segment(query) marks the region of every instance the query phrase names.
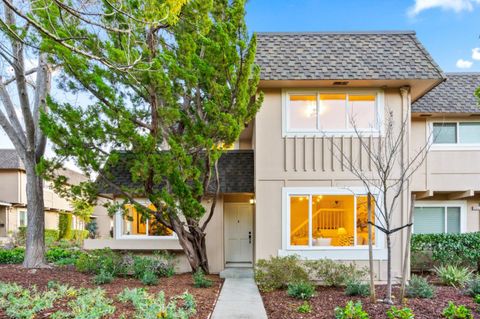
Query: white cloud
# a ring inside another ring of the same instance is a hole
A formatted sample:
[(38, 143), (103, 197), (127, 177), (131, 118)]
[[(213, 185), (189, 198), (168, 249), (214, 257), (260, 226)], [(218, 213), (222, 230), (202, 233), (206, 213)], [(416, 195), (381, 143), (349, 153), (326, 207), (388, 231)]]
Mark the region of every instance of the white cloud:
[(472, 59), (475, 60), (480, 60), (480, 48), (476, 48), (472, 49)]
[(408, 13), (409, 16), (413, 17), (417, 15), (422, 11), (434, 8), (440, 8), (444, 10), (452, 10), (456, 12), (467, 11), (472, 11), (475, 4), (480, 4), (480, 0), (415, 0), (415, 4), (409, 8)]
[(473, 64), (473, 62), (467, 60), (459, 59), (456, 63), (457, 68), (466, 69), (470, 68)]

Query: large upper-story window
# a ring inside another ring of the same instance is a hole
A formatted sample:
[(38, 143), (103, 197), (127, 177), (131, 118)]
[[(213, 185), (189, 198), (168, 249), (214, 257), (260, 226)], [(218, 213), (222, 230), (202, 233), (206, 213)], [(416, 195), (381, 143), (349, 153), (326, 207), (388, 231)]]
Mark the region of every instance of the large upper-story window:
[(468, 144), (472, 145), (473, 144), (480, 145), (480, 122), (433, 122), (432, 125), (432, 132), (433, 144)]
[(381, 92), (363, 91), (345, 92), (307, 91), (303, 92), (297, 91), (287, 91), (285, 95), (284, 110), (284, 134), (320, 134), (353, 133), (356, 129), (357, 131), (374, 133), (380, 131), (381, 105), (383, 100)]

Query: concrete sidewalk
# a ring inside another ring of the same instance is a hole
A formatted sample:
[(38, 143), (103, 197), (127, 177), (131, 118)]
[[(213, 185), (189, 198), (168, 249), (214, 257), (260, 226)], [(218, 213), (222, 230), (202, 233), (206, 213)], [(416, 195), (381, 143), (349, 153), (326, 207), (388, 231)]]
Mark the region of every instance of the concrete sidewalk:
[(231, 318), (238, 319), (267, 319), (266, 312), (259, 291), (255, 282), (254, 283), (253, 275), (247, 276), (245, 272), (247, 270), (242, 270), (239, 272), (228, 270), (231, 272), (226, 274), (228, 275), (223, 274), (226, 278), (216, 305), (211, 318), (214, 319), (227, 319)]

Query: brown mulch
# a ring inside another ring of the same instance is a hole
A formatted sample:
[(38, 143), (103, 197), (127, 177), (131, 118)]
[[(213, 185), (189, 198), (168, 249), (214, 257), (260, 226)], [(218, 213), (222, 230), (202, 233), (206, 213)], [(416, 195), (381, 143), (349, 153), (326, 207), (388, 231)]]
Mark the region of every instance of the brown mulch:
[[(77, 272), (71, 267), (56, 267), (49, 269), (45, 269), (27, 270), (18, 265), (0, 265), (0, 281), (7, 282), (15, 282), (20, 285), (27, 287), (35, 285), (40, 290), (45, 290), (49, 281), (55, 281), (79, 288), (93, 288), (100, 287), (105, 290), (108, 297), (114, 300), (114, 305), (116, 308), (116, 313), (109, 318), (111, 319), (118, 318), (121, 314), (125, 314), (128, 319), (135, 312), (131, 304), (124, 304), (114, 298), (126, 288), (144, 287), (151, 293), (156, 293), (163, 290), (167, 299), (183, 293), (187, 291), (193, 295), (195, 299), (197, 312), (194, 318), (199, 319), (208, 319), (213, 309), (216, 301), (223, 281), (217, 276), (211, 275), (207, 276), (215, 283), (211, 288), (194, 288), (191, 274), (181, 274), (173, 276), (169, 278), (160, 278), (158, 284), (154, 286), (144, 286), (139, 280), (132, 278), (115, 278), (112, 283), (99, 286), (92, 283), (93, 276)], [(60, 300), (55, 303), (55, 309), (49, 309), (48, 312), (38, 314), (35, 318), (48, 318), (51, 313), (60, 310), (68, 310), (67, 305), (68, 300)], [(8, 318), (2, 310), (0, 310), (0, 319), (6, 319)]]
[[(359, 300), (363, 303), (363, 308), (369, 315), (370, 319), (387, 319), (386, 312), (391, 306), (380, 303), (373, 304), (369, 301), (369, 297), (351, 297), (344, 295), (344, 288), (322, 287), (318, 287), (316, 296), (309, 301), (313, 311), (307, 314), (300, 314), (295, 310), (304, 302), (288, 296), (286, 291), (277, 291), (266, 293), (262, 293), (262, 298), (269, 318), (282, 319), (292, 318), (313, 319), (334, 318), (334, 309), (338, 306), (344, 306), (347, 302), (351, 300), (355, 301)], [(435, 297), (431, 299), (407, 299), (406, 306), (412, 309), (416, 319), (422, 319), (443, 318), (441, 314), (444, 308), (448, 305), (448, 301), (452, 301), (458, 305), (462, 304), (471, 309), (475, 319), (480, 318), (478, 310), (478, 306), (471, 297), (464, 295), (460, 290), (453, 287), (441, 286), (437, 285)], [(385, 286), (376, 286), (377, 299), (383, 297), (385, 293)], [(394, 287), (394, 294), (398, 296), (399, 288)], [(398, 302), (394, 305), (399, 308)]]

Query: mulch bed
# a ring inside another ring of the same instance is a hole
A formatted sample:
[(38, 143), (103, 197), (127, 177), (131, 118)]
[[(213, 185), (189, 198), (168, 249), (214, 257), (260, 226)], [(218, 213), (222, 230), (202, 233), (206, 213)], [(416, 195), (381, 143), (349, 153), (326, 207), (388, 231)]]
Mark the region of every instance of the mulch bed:
[[(194, 296), (197, 306), (197, 312), (194, 318), (201, 319), (205, 319), (209, 317), (212, 312), (222, 284), (222, 280), (217, 276), (211, 275), (207, 276), (215, 283), (211, 288), (194, 288), (191, 274), (181, 274), (168, 278), (160, 278), (158, 284), (154, 286), (144, 286), (139, 280), (131, 278), (115, 278), (112, 283), (99, 286), (92, 283), (93, 276), (77, 272), (71, 267), (57, 267), (50, 269), (27, 270), (18, 265), (0, 265), (0, 281), (7, 282), (15, 282), (20, 285), (27, 287), (34, 285), (40, 290), (46, 289), (48, 281), (57, 281), (61, 283), (76, 287), (95, 288), (99, 287), (105, 290), (108, 297), (114, 300), (114, 306), (117, 308), (115, 314), (110, 317), (111, 319), (118, 318), (121, 314), (125, 314), (127, 318), (131, 318), (134, 311), (133, 307), (129, 304), (120, 303), (115, 297), (126, 288), (146, 287), (150, 293), (156, 293), (160, 291), (164, 291), (166, 299), (181, 294), (187, 291)], [(60, 310), (68, 310), (65, 300), (61, 300), (55, 304), (55, 309), (50, 309), (45, 313), (38, 314), (35, 318), (48, 318), (50, 313)], [(0, 309), (0, 319), (7, 319), (8, 317)]]
[[(292, 318), (298, 319), (301, 318), (307, 319), (316, 318), (334, 318), (334, 309), (338, 306), (343, 306), (350, 300), (356, 301), (359, 300), (363, 303), (363, 308), (369, 315), (373, 319), (387, 319), (386, 312), (391, 306), (380, 303), (372, 304), (367, 297), (351, 297), (344, 295), (344, 288), (322, 287), (318, 287), (316, 296), (309, 301), (313, 311), (308, 314), (300, 314), (295, 310), (304, 302), (288, 296), (286, 291), (276, 291), (268, 293), (262, 293), (263, 301), (269, 318), (281, 319)], [(471, 297), (464, 295), (460, 290), (453, 287), (441, 286), (436, 285), (436, 296), (431, 299), (407, 299), (406, 306), (412, 309), (416, 319), (422, 319), (443, 318), (441, 314), (444, 308), (448, 305), (448, 301), (452, 301), (457, 305), (462, 304), (471, 309), (475, 318), (480, 318), (478, 310), (478, 306)], [(377, 299), (383, 297), (385, 293), (385, 286), (376, 286)], [(398, 296), (399, 288), (394, 286), (394, 294)], [(395, 306), (399, 307), (398, 302)]]

